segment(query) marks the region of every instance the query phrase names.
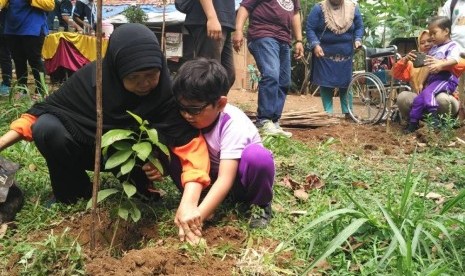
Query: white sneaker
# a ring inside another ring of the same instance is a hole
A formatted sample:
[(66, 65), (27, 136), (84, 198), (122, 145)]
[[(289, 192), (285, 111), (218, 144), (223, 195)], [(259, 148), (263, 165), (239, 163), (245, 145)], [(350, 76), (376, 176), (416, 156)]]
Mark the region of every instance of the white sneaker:
[(281, 126), (280, 126), (278, 122), (275, 122), (274, 124), (276, 129), (280, 132), (281, 132), (281, 134), (289, 138), (291, 138), (293, 134), (290, 132), (283, 130)]
[[(261, 123), (263, 124), (259, 129), (260, 134), (264, 135), (265, 136), (284, 136), (290, 138), (291, 135), (292, 137), (292, 133), (286, 132), (280, 128), (279, 130), (274, 123), (272, 121), (268, 120), (265, 120)], [(290, 133), (290, 137), (289, 135)]]

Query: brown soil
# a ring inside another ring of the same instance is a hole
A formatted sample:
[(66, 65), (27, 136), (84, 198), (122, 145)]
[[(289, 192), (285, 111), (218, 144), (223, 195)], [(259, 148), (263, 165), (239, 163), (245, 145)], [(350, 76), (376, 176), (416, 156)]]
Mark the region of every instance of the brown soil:
[[(97, 235), (97, 249), (91, 253), (89, 231), (91, 223), (91, 215), (86, 212), (81, 214), (76, 214), (42, 232), (32, 235), (28, 238), (31, 242), (36, 241), (42, 241), (49, 235), (51, 229), (56, 236), (68, 228), (71, 236), (77, 237), (87, 257), (86, 266), (86, 273), (90, 275), (231, 275), (238, 270), (238, 263), (244, 260), (235, 259), (235, 254), (250, 247), (245, 244), (246, 232), (232, 226), (221, 226), (215, 225), (205, 229), (204, 234), (208, 247), (193, 249), (185, 246), (177, 240), (176, 236), (168, 238), (161, 238), (156, 221), (143, 221), (136, 224), (132, 223), (120, 223), (113, 244), (116, 252), (122, 252), (120, 257), (110, 257), (108, 250), (111, 243), (115, 221), (110, 219), (108, 213), (101, 213), (96, 231)], [(293, 139), (301, 140), (310, 146), (314, 146), (331, 138), (336, 138), (339, 142), (333, 148), (342, 152), (349, 152), (362, 149), (366, 153), (374, 151), (386, 155), (409, 155), (421, 140), (421, 133), (414, 135), (402, 135), (402, 127), (393, 123), (388, 132), (386, 125), (360, 125), (341, 119), (340, 124), (324, 127), (308, 129), (289, 129), (293, 134)], [(285, 111), (322, 110), (320, 98), (307, 95), (289, 95), (285, 107)], [(256, 92), (233, 90), (228, 97), (230, 102), (248, 111), (254, 112), (256, 108)], [(276, 247), (277, 242), (263, 240), (261, 246), (266, 246), (271, 251)], [(7, 268), (10, 275), (18, 274), (17, 268), (12, 265)], [(293, 256), (278, 256), (284, 264)], [(18, 256), (11, 256), (10, 265), (18, 262)], [(465, 130), (458, 129), (459, 137), (463, 138)], [(226, 249), (222, 254), (214, 253)], [(230, 217), (226, 220), (236, 219)]]

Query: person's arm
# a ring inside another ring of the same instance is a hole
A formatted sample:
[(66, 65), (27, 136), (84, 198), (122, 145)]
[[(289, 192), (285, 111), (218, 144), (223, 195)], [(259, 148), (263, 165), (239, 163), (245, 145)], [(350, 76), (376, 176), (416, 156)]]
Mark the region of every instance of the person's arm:
[(316, 36), (316, 31), (322, 19), (323, 20), (324, 20), (321, 9), (320, 4), (316, 4), (312, 9), (307, 18), (306, 30), (307, 40), (310, 49), (312, 50), (316, 57), (322, 57), (324, 56), (324, 52), (320, 45), (320, 39)]
[(198, 207), (198, 204), (200, 197), (202, 189), (202, 184), (195, 182), (187, 182), (184, 186), (183, 194), (174, 219), (174, 223), (178, 226), (178, 234), (181, 241), (187, 241), (193, 244), (198, 244), (202, 235), (202, 217)]
[(200, 3), (205, 14), (207, 19), (206, 30), (207, 28), (207, 35), (209, 38), (219, 40), (222, 36), (222, 30), (221, 25), (217, 16), (212, 0), (200, 0)]
[[(460, 60), (456, 65), (451, 68), (451, 72), (456, 76), (458, 77), (462, 75), (465, 71), (465, 57), (460, 59)], [(465, 54), (463, 55), (465, 56)]]
[(221, 160), (219, 166), (218, 178), (211, 187), (209, 191), (202, 202), (199, 206), (199, 211), (203, 222), (207, 218), (214, 213), (214, 211), (226, 197), (233, 185), (235, 180), (239, 164), (239, 160)]
[(394, 78), (399, 80), (406, 81), (410, 81), (411, 77), (411, 70), (413, 66), (412, 62), (409, 60), (409, 56), (407, 55), (401, 59), (394, 64), (391, 70), (391, 72)]
[(23, 139), (22, 135), (17, 132), (14, 130), (10, 130), (2, 136), (0, 138), (0, 151), (4, 150), (5, 149), (19, 141)]
[(186, 240), (192, 243), (198, 243), (201, 236), (202, 223), (200, 213), (198, 209), (198, 203), (202, 189), (210, 184), (209, 169), (210, 171), (210, 162), (207, 145), (204, 137), (201, 135), (193, 139), (187, 144), (183, 146), (173, 148), (172, 151), (179, 157), (182, 168), (181, 183), (184, 188), (182, 198), (174, 219), (175, 224), (178, 225), (180, 241)]
[(292, 29), (295, 41), (294, 58), (296, 59), (300, 59), (304, 57), (304, 50), (302, 37), (301, 18), (300, 13), (299, 11), (295, 11), (292, 20)]
[(10, 130), (2, 136), (0, 138), (0, 151), (1, 151), (21, 140), (24, 139), (28, 141), (32, 141), (32, 130), (31, 128), (37, 119), (38, 118), (34, 116), (26, 113), (21, 115), (21, 117), (17, 119), (10, 124)]
[(362, 40), (364, 32), (364, 29), (362, 17), (360, 11), (358, 7), (355, 8), (354, 23), (354, 46), (355, 48), (359, 48), (362, 44)]
[(244, 36), (243, 32), (245, 23), (249, 16), (249, 12), (245, 7), (241, 6), (240, 6), (237, 13), (236, 18), (236, 29), (234, 33), (232, 38), (234, 50), (235, 49), (238, 53), (241, 48), (243, 44), (244, 40)]
[(76, 1), (75, 7), (73, 15), (73, 18), (74, 22), (78, 24), (81, 28), (83, 28), (85, 23), (84, 22), (80, 17), (81, 17), (81, 14), (84, 14), (84, 5), (82, 2), (78, 1)]
[(425, 61), (425, 65), (428, 66), (430, 73), (437, 73), (444, 70), (447, 70), (447, 68), (455, 65), (458, 64), (457, 60), (455, 59), (443, 59), (445, 60), (436, 59), (432, 57), (427, 57)]

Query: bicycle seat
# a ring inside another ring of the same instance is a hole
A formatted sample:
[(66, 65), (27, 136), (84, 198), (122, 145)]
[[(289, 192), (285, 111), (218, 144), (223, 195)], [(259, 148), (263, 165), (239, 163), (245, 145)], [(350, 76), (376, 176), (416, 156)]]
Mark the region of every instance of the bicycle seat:
[(395, 45), (391, 45), (386, 48), (365, 48), (366, 58), (372, 58), (388, 56), (396, 55), (397, 51), (397, 47)]

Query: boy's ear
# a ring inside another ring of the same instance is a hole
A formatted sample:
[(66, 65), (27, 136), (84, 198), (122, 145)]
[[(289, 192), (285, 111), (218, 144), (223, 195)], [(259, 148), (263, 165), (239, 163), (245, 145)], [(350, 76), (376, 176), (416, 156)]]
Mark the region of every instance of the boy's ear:
[(225, 107), (227, 103), (227, 97), (225, 96), (221, 96), (219, 100), (218, 101), (218, 106), (221, 110), (222, 112)]

